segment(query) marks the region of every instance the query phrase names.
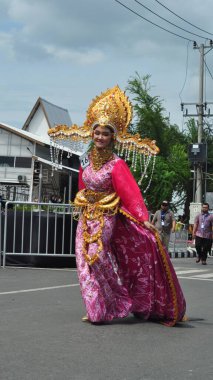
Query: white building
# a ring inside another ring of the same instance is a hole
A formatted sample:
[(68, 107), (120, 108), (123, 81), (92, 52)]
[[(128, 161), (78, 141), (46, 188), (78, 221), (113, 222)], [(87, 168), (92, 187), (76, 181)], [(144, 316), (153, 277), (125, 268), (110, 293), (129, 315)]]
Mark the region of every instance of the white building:
[(67, 202), (77, 190), (77, 176), (79, 164), (78, 158), (81, 152), (74, 152), (70, 158), (63, 152), (63, 161), (58, 170), (53, 172), (54, 167), (51, 162), (50, 155), (50, 141), (47, 133), (48, 129), (56, 124), (62, 124), (71, 125), (71, 120), (67, 110), (49, 103), (43, 99), (39, 98), (29, 115), (22, 129), (16, 128), (0, 122), (0, 195), (6, 200), (31, 201), (38, 199), (41, 201), (48, 201), (52, 195), (59, 196)]
[(39, 97), (29, 115), (22, 129), (42, 137), (47, 138), (47, 133), (48, 129), (60, 124), (71, 125), (72, 123), (68, 110), (53, 104)]

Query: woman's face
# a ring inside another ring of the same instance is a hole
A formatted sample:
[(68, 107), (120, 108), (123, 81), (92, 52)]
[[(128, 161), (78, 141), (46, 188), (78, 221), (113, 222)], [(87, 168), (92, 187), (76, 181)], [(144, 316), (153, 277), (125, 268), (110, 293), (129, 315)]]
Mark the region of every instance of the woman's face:
[(105, 148), (111, 143), (113, 136), (113, 134), (109, 127), (98, 126), (94, 129), (93, 136), (93, 140), (95, 145), (97, 149)]

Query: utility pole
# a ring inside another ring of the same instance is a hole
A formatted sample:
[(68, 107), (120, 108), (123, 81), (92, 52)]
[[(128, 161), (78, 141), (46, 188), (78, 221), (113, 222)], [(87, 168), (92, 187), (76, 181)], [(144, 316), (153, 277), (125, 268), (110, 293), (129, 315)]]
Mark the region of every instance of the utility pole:
[[(199, 49), (200, 53), (200, 65), (199, 86), (199, 93), (198, 114), (198, 144), (202, 143), (203, 137), (203, 116), (204, 112), (203, 99), (203, 89), (204, 69), (204, 44), (201, 44)], [(202, 203), (202, 167), (201, 163), (200, 166), (198, 163), (197, 168), (196, 186), (195, 197), (195, 202), (198, 203)]]
[[(204, 50), (209, 49), (206, 54), (213, 48), (213, 42), (211, 39), (208, 46), (201, 44), (199, 47), (195, 41), (193, 44), (193, 48), (199, 50), (200, 54), (200, 58), (199, 81), (199, 90), (198, 103), (181, 103), (181, 109), (184, 110), (184, 105), (195, 105), (197, 110), (197, 114), (189, 114), (187, 108), (185, 111), (184, 117), (198, 117), (198, 124), (197, 149), (198, 149), (197, 153), (201, 153), (201, 151), (203, 140), (203, 118), (206, 117), (213, 116), (213, 114), (210, 114), (210, 109), (207, 110), (207, 105), (212, 103), (208, 103), (203, 101), (204, 77)], [(196, 185), (195, 184), (194, 199), (194, 203), (202, 203), (202, 158), (200, 162), (196, 158), (196, 166), (194, 162), (194, 176)], [(204, 159), (207, 160), (207, 157)], [(195, 175), (196, 171), (196, 177)]]
[(199, 102), (197, 106), (198, 106), (198, 143), (202, 143), (203, 133), (203, 106), (204, 108), (203, 99), (203, 89), (204, 71), (204, 44), (201, 44), (199, 49), (200, 53), (200, 65), (199, 84)]

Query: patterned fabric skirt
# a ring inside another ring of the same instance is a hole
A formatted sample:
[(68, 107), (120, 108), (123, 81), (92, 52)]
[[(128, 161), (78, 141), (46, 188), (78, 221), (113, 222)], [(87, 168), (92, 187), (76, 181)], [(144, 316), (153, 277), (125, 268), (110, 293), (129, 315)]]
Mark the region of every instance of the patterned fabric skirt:
[[(99, 254), (99, 258), (93, 265), (89, 265), (83, 253), (83, 238), (82, 219), (79, 220), (76, 235), (76, 258), (78, 274), (82, 296), (86, 309), (89, 320), (93, 322), (109, 321), (115, 318), (119, 318), (126, 317), (130, 312), (138, 313), (146, 319), (152, 318), (164, 321), (177, 320), (181, 320), (185, 312), (185, 300), (173, 267), (168, 254), (164, 249), (164, 258), (156, 242), (155, 236), (151, 232), (131, 221), (121, 214), (114, 216), (104, 215), (104, 224), (102, 236), (103, 245), (103, 249)], [(87, 231), (93, 234), (99, 229), (99, 222), (93, 220), (87, 222)], [(91, 258), (97, 251), (97, 243), (92, 243), (88, 245), (88, 253)]]

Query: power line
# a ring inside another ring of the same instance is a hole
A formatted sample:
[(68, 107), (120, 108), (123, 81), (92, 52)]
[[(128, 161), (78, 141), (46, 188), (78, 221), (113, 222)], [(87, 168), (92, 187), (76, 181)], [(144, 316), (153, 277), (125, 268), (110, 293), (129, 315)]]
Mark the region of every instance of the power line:
[(207, 31), (198, 27), (185, 19), (180, 16), (171, 10), (159, 1), (157, 0), (155, 0), (156, 2), (166, 9), (171, 13), (175, 15), (175, 16), (179, 18), (190, 25), (208, 34), (213, 35), (213, 33)]
[(187, 53), (186, 64), (185, 77), (183, 85), (181, 90), (179, 94), (179, 96), (182, 104), (182, 100), (181, 95), (185, 86), (187, 78), (188, 72), (188, 63), (189, 47), (189, 43), (188, 41), (187, 48)]
[(163, 20), (175, 27), (184, 31), (188, 33), (204, 39), (205, 39), (206, 41), (207, 37), (202, 36), (187, 30), (186, 29), (179, 26), (171, 22), (165, 18), (161, 16), (143, 4), (139, 1), (137, 0), (133, 0), (138, 4), (142, 6), (142, 7), (146, 9), (153, 14)]
[(134, 14), (148, 22), (169, 33), (178, 37), (186, 40), (192, 42), (194, 42), (194, 40), (192, 40), (186, 37), (182, 36), (167, 29), (149, 20), (138, 13), (127, 6), (123, 4), (123, 3), (118, 0), (113, 0)]
[(207, 69), (209, 73), (211, 78), (213, 79), (213, 76), (204, 58), (204, 62)]

